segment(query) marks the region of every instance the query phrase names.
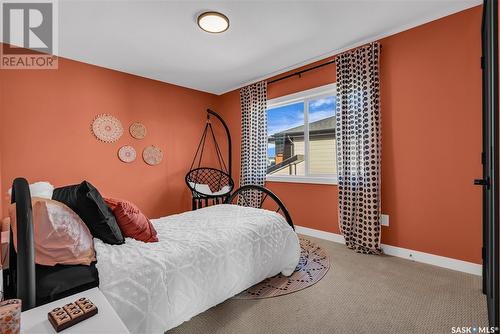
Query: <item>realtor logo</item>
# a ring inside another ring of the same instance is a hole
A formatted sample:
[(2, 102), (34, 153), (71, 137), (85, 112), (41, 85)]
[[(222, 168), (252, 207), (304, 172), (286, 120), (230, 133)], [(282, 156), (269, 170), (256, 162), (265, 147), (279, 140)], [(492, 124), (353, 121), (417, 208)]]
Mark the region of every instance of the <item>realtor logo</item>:
[(11, 1), (6, 0), (1, 2), (2, 32), (2, 42), (3, 42), (0, 67), (3, 69), (53, 69), (57, 68), (57, 59), (54, 55), (57, 46), (56, 25), (57, 12), (55, 11), (57, 3), (54, 1), (33, 1), (29, 2)]

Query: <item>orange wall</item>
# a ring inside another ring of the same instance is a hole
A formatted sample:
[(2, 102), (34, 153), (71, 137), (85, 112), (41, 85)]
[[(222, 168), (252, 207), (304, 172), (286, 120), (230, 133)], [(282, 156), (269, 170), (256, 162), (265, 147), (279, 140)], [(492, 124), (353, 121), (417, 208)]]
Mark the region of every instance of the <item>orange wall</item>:
[[(472, 180), (481, 175), (480, 155), (481, 149), (481, 98), (480, 39), (481, 6), (471, 9), (386, 38), (382, 39), (381, 74), (382, 136), (382, 212), (390, 215), (390, 226), (382, 229), (382, 243), (477, 263), (481, 263), (481, 189), (472, 185)], [(267, 182), (268, 186), (284, 201), (297, 225), (338, 233), (337, 187), (331, 185)], [(303, 75), (268, 85), (268, 98), (273, 98), (336, 81), (334, 66), (327, 66)], [(238, 90), (220, 96), (217, 106), (229, 124), (235, 139), (235, 166), (239, 165), (240, 108)]]
[[(25, 176), (30, 182), (46, 180), (58, 186), (76, 183), (86, 179), (93, 183), (104, 195), (128, 199), (136, 203), (148, 216), (157, 217), (190, 209), (190, 195), (184, 183), (184, 177), (190, 165), (205, 123), (206, 109), (214, 104), (216, 95), (201, 92), (61, 58), (58, 70), (0, 70), (0, 115), (1, 191), (5, 215), (7, 199), (5, 193), (16, 176)], [(110, 144), (100, 142), (94, 138), (90, 130), (90, 125), (96, 114), (108, 113), (120, 118), (126, 132), (118, 142)], [(164, 161), (156, 166), (148, 166), (141, 159), (142, 148), (151, 144), (159, 146), (164, 153)], [(131, 143), (138, 152), (138, 159), (132, 164), (121, 163), (117, 157), (117, 148)], [(148, 134), (144, 140), (132, 139), (128, 132), (128, 126), (135, 121), (143, 122), (147, 126)]]

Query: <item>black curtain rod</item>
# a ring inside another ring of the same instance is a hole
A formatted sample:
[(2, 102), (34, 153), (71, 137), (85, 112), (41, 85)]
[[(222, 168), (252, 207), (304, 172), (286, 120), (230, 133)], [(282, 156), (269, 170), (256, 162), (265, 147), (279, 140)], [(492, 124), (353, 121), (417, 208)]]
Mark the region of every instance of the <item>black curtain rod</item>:
[(313, 67), (298, 71), (282, 77), (269, 81), (266, 83), (270, 84), (286, 79), (296, 76), (299, 76), (304, 73), (323, 67), (331, 64), (335, 64), (336, 60), (334, 59), (332, 60), (331, 60), (322, 64), (317, 65)]
[[(317, 69), (331, 64), (335, 64), (337, 59), (333, 59), (329, 61), (322, 64), (317, 65), (313, 67), (298, 71), (282, 77), (269, 81), (267, 81), (267, 84), (270, 84), (286, 79), (296, 76), (300, 76), (300, 75), (309, 71)], [(382, 52), (382, 45), (380, 45), (380, 52)]]

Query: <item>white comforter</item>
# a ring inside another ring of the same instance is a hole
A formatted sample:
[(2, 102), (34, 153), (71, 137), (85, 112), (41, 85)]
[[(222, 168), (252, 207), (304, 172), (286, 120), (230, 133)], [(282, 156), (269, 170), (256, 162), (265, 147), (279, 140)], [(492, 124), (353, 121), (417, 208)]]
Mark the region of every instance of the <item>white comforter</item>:
[(152, 221), (160, 241), (156, 243), (146, 243), (127, 238), (124, 245), (108, 245), (95, 238), (95, 245), (100, 283), (100, 288), (131, 333), (161, 333), (216, 305), (266, 278), (281, 273), (289, 276), (299, 262), (300, 248), (297, 236), (281, 215), (271, 211), (231, 205), (219, 205), (157, 219)]

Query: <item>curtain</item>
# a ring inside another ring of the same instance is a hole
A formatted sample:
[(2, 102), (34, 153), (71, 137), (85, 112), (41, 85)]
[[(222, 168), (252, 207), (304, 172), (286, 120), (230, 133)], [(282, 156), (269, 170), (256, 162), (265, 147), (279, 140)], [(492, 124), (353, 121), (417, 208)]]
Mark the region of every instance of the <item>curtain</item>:
[[(245, 87), (240, 89), (240, 97), (242, 120), (241, 157), (241, 165), (240, 186), (252, 184), (255, 185), (264, 186), (267, 168), (267, 117), (266, 113), (267, 101), (267, 83), (262, 81)], [(244, 196), (246, 199), (246, 203), (239, 203), (248, 206), (259, 207), (261, 198), (260, 192), (254, 191), (250, 191)]]
[(381, 137), (380, 128), (380, 93), (379, 66), (380, 44), (376, 42), (339, 55), (336, 59), (337, 75), (336, 139), (337, 147), (339, 214), (339, 223), (341, 232), (345, 239), (347, 247), (361, 253), (370, 254), (380, 254), (380, 141)]

